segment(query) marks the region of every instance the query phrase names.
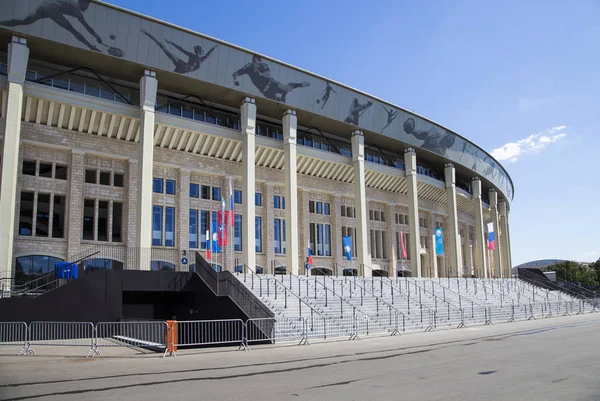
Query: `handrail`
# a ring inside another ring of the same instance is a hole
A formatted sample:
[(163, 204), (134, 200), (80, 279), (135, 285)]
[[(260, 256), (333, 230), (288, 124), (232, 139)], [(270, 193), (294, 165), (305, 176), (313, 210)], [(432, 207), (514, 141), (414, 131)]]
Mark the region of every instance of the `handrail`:
[[(267, 280), (267, 289), (269, 285), (269, 281), (274, 281), (275, 291), (274, 296), (277, 297), (277, 292), (276, 290), (277, 286), (283, 286), (286, 296), (286, 303), (287, 301), (287, 295), (288, 293), (297, 299), (301, 303), (307, 306), (311, 310), (311, 314), (316, 313), (320, 317), (325, 319), (325, 317), (304, 300), (303, 300), (291, 290), (287, 288), (284, 284), (278, 282), (276, 278), (270, 278), (268, 277), (264, 278), (258, 277), (258, 274), (253, 270), (250, 267), (246, 266), (246, 269), (259, 278), (259, 280)], [(301, 317), (302, 313), (301, 307), (299, 311)], [(287, 307), (287, 302), (286, 305)]]
[(585, 298), (597, 298), (597, 294), (593, 291), (581, 286), (579, 286), (573, 283), (563, 279), (556, 277), (557, 281), (566, 285), (570, 288), (574, 288), (577, 289), (572, 291), (576, 292), (579, 291), (584, 292), (589, 294), (591, 295)]
[[(575, 292), (561, 287), (553, 283), (549, 280), (543, 283), (533, 279), (537, 278), (539, 281), (539, 276), (524, 269), (520, 269), (520, 278), (524, 281), (536, 288), (543, 288), (547, 290), (551, 290), (560, 291), (565, 293), (578, 299), (578, 295)], [(528, 277), (531, 281), (526, 280)], [(542, 287), (547, 285), (547, 288)], [(536, 282), (530, 282), (534, 280)]]
[[(415, 286), (421, 289), (426, 293), (430, 294), (431, 295), (436, 299), (440, 299), (440, 297), (425, 288), (425, 285), (421, 286), (418, 284), (417, 280), (413, 280), (415, 279), (411, 277), (405, 277), (405, 279), (407, 279), (411, 281), (415, 284)], [(441, 302), (446, 303), (451, 306), (455, 308), (462, 308), (462, 305), (458, 306), (455, 305), (450, 302), (445, 300), (446, 299), (441, 299)], [(459, 303), (462, 303), (461, 299), (465, 297), (458, 294), (459, 296)], [(436, 283), (435, 283), (433, 279), (431, 279), (431, 282), (437, 284), (435, 285), (440, 285)], [(475, 302), (469, 299), (467, 299), (473, 303), (475, 303)]]
[(406, 317), (404, 313), (388, 302), (383, 299), (384, 298), (379, 297), (375, 294), (373, 292), (369, 292), (366, 287), (367, 286), (363, 287), (359, 284), (358, 287), (362, 289), (365, 293), (369, 293), (380, 302), (381, 302), (392, 309), (396, 312), (401, 314), (405, 317)]

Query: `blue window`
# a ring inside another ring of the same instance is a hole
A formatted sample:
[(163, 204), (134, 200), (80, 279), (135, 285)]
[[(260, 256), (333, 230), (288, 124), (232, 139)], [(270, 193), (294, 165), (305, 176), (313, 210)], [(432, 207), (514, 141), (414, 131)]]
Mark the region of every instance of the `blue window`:
[(330, 231), (330, 225), (326, 224), (324, 226), (324, 244), (325, 256), (331, 256)]
[(242, 202), (242, 191), (240, 190), (234, 190), (234, 203), (241, 204)]
[(279, 196), (274, 196), (274, 208), (276, 209), (280, 209), (281, 207), (281, 197)]
[(279, 254), (281, 253), (281, 219), (274, 219), (274, 253)]
[(159, 178), (154, 178), (153, 181), (153, 192), (158, 193), (163, 193), (163, 179)]
[(323, 214), (323, 203), (321, 202), (316, 202), (316, 213), (319, 214)]
[(175, 246), (174, 240), (175, 218), (175, 208), (171, 207), (166, 207), (165, 210), (165, 246)]
[(284, 220), (282, 220), (282, 248), (283, 254), (286, 254), (286, 221)]
[(262, 206), (262, 200), (261, 193), (255, 193), (255, 206)]
[(151, 270), (154, 271), (174, 271), (175, 269), (175, 265), (171, 263), (163, 261), (151, 261)]
[(190, 186), (190, 197), (193, 198), (199, 198), (199, 186), (200, 185), (191, 183)]
[(209, 186), (201, 185), (201, 199), (206, 199), (210, 200), (210, 191), (211, 187)]
[(189, 214), (189, 248), (194, 249), (198, 248), (198, 210), (190, 209)]
[(176, 182), (173, 180), (166, 180), (166, 193), (171, 195), (175, 195), (176, 193)]
[(213, 200), (220, 201), (221, 199), (221, 188), (219, 187), (212, 187), (212, 198)]
[(262, 222), (261, 217), (257, 216), (255, 216), (255, 252), (259, 252), (258, 253), (262, 252)]
[(204, 210), (200, 210), (200, 238), (201, 240), (200, 249), (206, 250), (206, 244), (207, 238), (206, 234), (209, 229), (210, 221), (209, 215), (209, 211)]
[(285, 196), (280, 197), (282, 198), (281, 208), (284, 209), (285, 209)]
[(236, 214), (235, 213), (234, 220), (234, 250), (237, 251), (242, 251), (242, 215)]
[(153, 206), (153, 221), (152, 225), (153, 229), (152, 234), (152, 245), (157, 246), (162, 246), (162, 206)]
[(326, 215), (330, 215), (330, 204), (328, 203), (324, 203), (324, 214)]
[(324, 255), (323, 248), (323, 224), (317, 224), (317, 254), (318, 256), (322, 256)]

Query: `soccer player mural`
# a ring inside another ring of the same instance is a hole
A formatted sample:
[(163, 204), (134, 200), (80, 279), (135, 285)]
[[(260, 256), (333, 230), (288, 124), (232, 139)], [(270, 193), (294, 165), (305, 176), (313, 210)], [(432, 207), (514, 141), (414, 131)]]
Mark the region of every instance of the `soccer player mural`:
[(447, 150), (453, 146), (455, 141), (455, 135), (447, 132), (443, 134), (437, 131), (436, 127), (432, 127), (427, 131), (419, 131), (415, 130), (415, 120), (412, 118), (408, 118), (404, 123), (404, 129), (405, 133), (412, 135), (416, 138), (425, 141), (419, 146), (422, 148), (436, 153), (443, 156), (446, 156)]
[[(0, 21), (0, 25), (11, 27), (26, 25), (30, 25), (40, 20), (47, 18), (51, 20), (61, 27), (69, 32), (80, 42), (86, 46), (91, 50), (101, 52), (96, 46), (88, 41), (72, 24), (67, 17), (71, 17), (77, 20), (96, 40), (98, 44), (107, 48), (109, 54), (118, 57), (125, 56), (123, 50), (105, 44), (102, 39), (91, 26), (87, 22), (83, 13), (89, 8), (90, 0), (46, 0), (41, 3), (33, 12), (21, 19), (12, 19), (4, 21)], [(114, 39), (114, 35), (111, 35), (111, 39)]]
[(354, 98), (350, 107), (349, 108), (348, 116), (344, 121), (352, 124), (358, 126), (360, 117), (369, 107), (373, 105), (373, 102), (370, 100), (363, 104), (360, 104), (358, 98)]
[(186, 55), (188, 59), (187, 61), (182, 60), (169, 51), (165, 44), (161, 42), (151, 34), (142, 28), (141, 32), (146, 35), (157, 44), (169, 59), (174, 63), (175, 67), (174, 72), (185, 74), (196, 70), (200, 67), (201, 63), (207, 59), (218, 46), (218, 45), (213, 46), (205, 55), (203, 49), (200, 45), (193, 46), (193, 52), (187, 51), (180, 46), (170, 41), (165, 39), (166, 43), (170, 44), (182, 53)]
[(287, 94), (295, 89), (310, 86), (310, 82), (292, 82), (285, 84), (278, 81), (271, 76), (271, 72), (267, 63), (263, 62), (262, 57), (253, 54), (252, 62), (248, 63), (233, 73), (233, 78), (235, 86), (240, 86), (238, 78), (243, 75), (248, 75), (254, 85), (266, 98), (285, 103)]

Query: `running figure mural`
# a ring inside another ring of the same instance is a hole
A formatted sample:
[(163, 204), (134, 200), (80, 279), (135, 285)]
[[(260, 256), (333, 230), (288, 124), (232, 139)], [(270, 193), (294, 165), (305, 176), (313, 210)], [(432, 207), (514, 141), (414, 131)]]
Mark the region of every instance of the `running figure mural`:
[(165, 44), (160, 41), (150, 33), (143, 29), (140, 31), (146, 35), (158, 45), (168, 58), (172, 61), (175, 66), (174, 72), (183, 74), (195, 71), (200, 67), (201, 63), (207, 59), (218, 46), (218, 44), (214, 46), (205, 54), (203, 49), (200, 45), (193, 46), (193, 52), (188, 51), (176, 44), (166, 39), (165, 42), (171, 45), (188, 57), (187, 61), (185, 61), (176, 56), (169, 50)]
[(429, 131), (415, 131), (415, 122), (413, 118), (408, 118), (404, 123), (404, 129), (405, 133), (412, 135), (416, 138), (425, 141), (419, 146), (422, 148), (444, 156), (446, 156), (447, 150), (453, 146), (455, 141), (455, 136), (447, 132), (444, 134), (437, 132), (436, 128), (432, 127)]
[(398, 110), (395, 110), (390, 107), (389, 111), (384, 105), (383, 108), (386, 111), (387, 115), (387, 123), (382, 130), (381, 133), (383, 133), (388, 126), (392, 123), (397, 116), (399, 112)]
[(321, 110), (324, 108), (330, 96), (331, 92), (338, 94), (333, 88), (328, 81), (327, 83), (326, 81), (326, 87), (323, 94), (321, 100), (317, 99), (316, 102), (318, 105), (321, 101), (322, 103)]
[(0, 21), (0, 25), (9, 27), (26, 26), (46, 18), (51, 20), (61, 27), (69, 32), (80, 42), (86, 46), (91, 50), (101, 52), (101, 50), (93, 44), (88, 41), (72, 24), (67, 17), (71, 17), (75, 19), (95, 38), (99, 45), (106, 47), (111, 55), (119, 57), (124, 57), (124, 52), (120, 49), (111, 47), (103, 43), (102, 39), (86, 21), (83, 13), (87, 10), (90, 4), (90, 0), (45, 0), (31, 13), (27, 16), (21, 19), (12, 19), (4, 21)]
[(235, 86), (240, 86), (238, 78), (247, 74), (254, 85), (266, 98), (285, 103), (287, 94), (295, 89), (310, 86), (310, 82), (292, 82), (285, 84), (278, 81), (271, 76), (271, 72), (267, 63), (263, 62), (262, 57), (253, 54), (252, 62), (248, 63), (233, 73), (232, 75)]
[(360, 104), (358, 98), (354, 98), (351, 105), (349, 108), (348, 117), (343, 121), (358, 126), (359, 124), (359, 119), (362, 114), (371, 106), (372, 106), (373, 102), (369, 100), (364, 104)]

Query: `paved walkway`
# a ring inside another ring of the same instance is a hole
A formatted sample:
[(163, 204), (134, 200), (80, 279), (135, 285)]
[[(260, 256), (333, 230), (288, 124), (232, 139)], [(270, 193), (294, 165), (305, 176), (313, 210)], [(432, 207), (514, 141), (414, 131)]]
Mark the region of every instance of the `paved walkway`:
[(597, 379), (600, 356), (597, 345), (600, 327), (600, 313), (581, 316), (575, 316), (392, 337), (367, 338), (360, 341), (343, 341), (318, 343), (308, 346), (254, 346), (250, 352), (211, 349), (181, 351), (176, 358), (161, 359), (157, 354), (117, 348), (105, 350), (101, 358), (81, 358), (88, 351), (80, 348), (67, 357), (60, 356), (66, 349), (38, 348), (35, 356), (17, 357), (8, 354), (13, 350), (0, 349), (0, 397), (5, 400), (224, 400), (408, 400), (600, 400), (600, 383)]

